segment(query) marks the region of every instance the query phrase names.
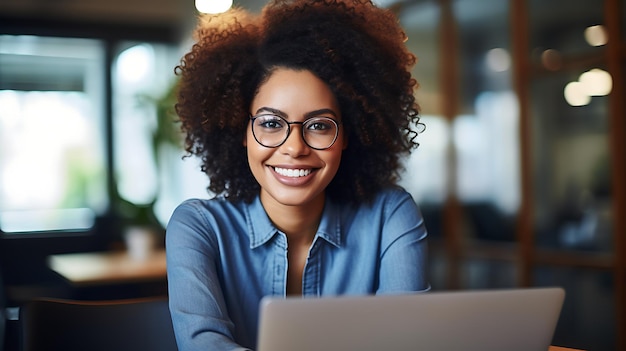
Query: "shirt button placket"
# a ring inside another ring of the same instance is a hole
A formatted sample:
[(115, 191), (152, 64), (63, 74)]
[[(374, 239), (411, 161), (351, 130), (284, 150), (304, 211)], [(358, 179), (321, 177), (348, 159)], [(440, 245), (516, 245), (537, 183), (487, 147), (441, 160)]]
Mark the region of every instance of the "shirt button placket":
[(309, 253), (305, 266), (303, 274), (303, 295), (308, 296), (320, 296), (319, 287), (319, 255), (316, 254), (317, 251), (315, 242)]

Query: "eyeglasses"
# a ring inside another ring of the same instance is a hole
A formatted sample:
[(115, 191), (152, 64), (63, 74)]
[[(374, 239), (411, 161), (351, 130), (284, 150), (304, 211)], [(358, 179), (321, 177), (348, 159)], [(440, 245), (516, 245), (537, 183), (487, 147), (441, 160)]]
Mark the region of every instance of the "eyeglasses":
[(338, 131), (340, 122), (328, 117), (313, 117), (301, 122), (289, 122), (284, 118), (280, 116), (272, 114), (262, 114), (255, 116), (250, 116), (252, 127), (252, 132), (255, 139), (260, 145), (270, 148), (275, 148), (281, 146), (288, 138), (291, 132), (291, 125), (301, 125), (302, 138), (307, 146), (316, 150), (324, 150), (330, 148), (334, 143), (338, 136)]

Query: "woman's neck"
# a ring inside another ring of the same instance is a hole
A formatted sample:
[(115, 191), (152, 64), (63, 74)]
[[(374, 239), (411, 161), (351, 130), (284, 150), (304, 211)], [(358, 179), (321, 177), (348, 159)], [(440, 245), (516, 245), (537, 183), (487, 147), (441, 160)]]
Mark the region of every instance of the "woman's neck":
[(261, 196), (261, 202), (270, 219), (277, 228), (287, 235), (290, 246), (294, 244), (310, 244), (312, 241), (317, 231), (323, 210), (325, 201), (325, 197), (323, 193), (318, 196), (312, 201), (306, 204), (297, 206), (285, 205), (278, 202), (262, 193)]

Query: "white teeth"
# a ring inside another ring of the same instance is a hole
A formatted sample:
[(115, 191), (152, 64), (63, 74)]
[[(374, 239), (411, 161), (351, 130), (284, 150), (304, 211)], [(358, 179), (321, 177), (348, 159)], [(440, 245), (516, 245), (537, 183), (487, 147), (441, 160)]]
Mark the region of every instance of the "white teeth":
[(312, 171), (311, 169), (289, 169), (274, 167), (275, 171), (279, 174), (283, 176), (292, 177), (301, 177), (309, 175)]

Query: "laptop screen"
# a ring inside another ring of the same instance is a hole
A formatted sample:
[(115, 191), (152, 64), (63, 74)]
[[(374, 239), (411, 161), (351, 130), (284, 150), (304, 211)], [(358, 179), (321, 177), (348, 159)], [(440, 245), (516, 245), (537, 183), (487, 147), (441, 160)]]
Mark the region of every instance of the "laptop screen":
[(376, 296), (307, 298), (291, 298), (265, 297), (260, 304), (258, 351), (299, 351), (369, 350), (373, 351), (390, 350), (505, 350), (544, 351), (549, 349), (566, 293), (560, 288), (527, 288), (520, 289), (444, 292)]

